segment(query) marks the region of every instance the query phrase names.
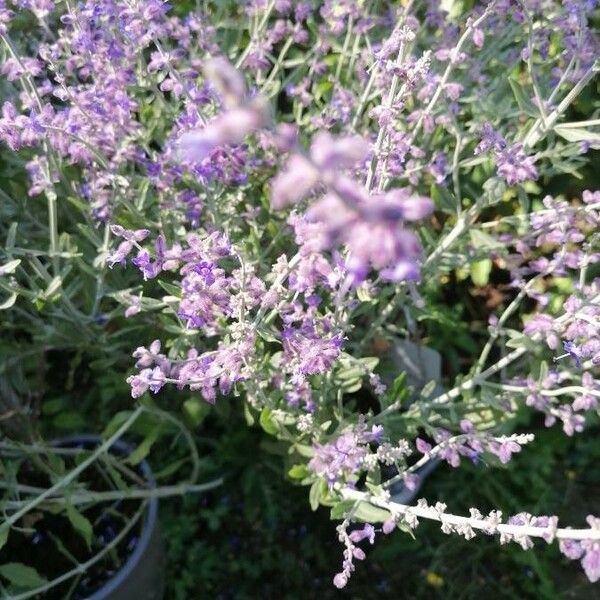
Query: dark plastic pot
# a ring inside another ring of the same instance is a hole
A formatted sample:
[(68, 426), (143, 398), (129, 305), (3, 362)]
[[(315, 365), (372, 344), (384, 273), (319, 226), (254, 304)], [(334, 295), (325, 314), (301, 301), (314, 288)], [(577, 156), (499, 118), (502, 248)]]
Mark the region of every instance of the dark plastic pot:
[[(392, 348), (392, 359), (396, 372), (406, 372), (408, 384), (416, 390), (414, 401), (418, 396), (419, 390), (430, 381), (437, 382), (432, 395), (437, 396), (445, 392), (441, 384), (441, 369), (442, 357), (437, 351), (422, 345), (416, 344), (407, 340), (395, 339)], [(401, 481), (391, 487), (391, 497), (393, 501), (403, 504), (410, 504), (417, 496), (426, 478), (437, 468), (441, 461), (437, 458), (432, 458), (414, 473), (418, 476), (417, 486), (413, 489), (407, 488)]]
[[(135, 548), (122, 567), (92, 595), (87, 597), (87, 600), (162, 600), (164, 592), (164, 570), (163, 551), (158, 518), (158, 498), (150, 498), (141, 533)], [(85, 434), (62, 438), (55, 441), (56, 446), (71, 447), (81, 446), (91, 448), (95, 447), (102, 441), (99, 435)], [(137, 467), (151, 489), (156, 485), (151, 468), (146, 461), (141, 461)], [(121, 455), (127, 455), (132, 452), (132, 447), (119, 439), (112, 445), (110, 452)]]

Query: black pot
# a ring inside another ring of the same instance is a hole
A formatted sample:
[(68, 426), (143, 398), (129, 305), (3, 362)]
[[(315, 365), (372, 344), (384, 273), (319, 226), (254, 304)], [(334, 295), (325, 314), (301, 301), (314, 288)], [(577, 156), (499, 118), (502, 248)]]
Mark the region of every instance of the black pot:
[[(392, 350), (392, 359), (396, 372), (405, 372), (407, 376), (407, 382), (415, 391), (413, 401), (418, 398), (419, 392), (428, 382), (435, 381), (436, 385), (433, 393), (434, 397), (440, 395), (445, 391), (441, 385), (442, 370), (441, 372), (442, 358), (439, 352), (429, 347), (402, 339), (396, 338), (393, 343)], [(391, 487), (390, 492), (393, 501), (402, 504), (410, 504), (417, 496), (425, 480), (440, 464), (440, 459), (433, 457), (414, 473), (418, 476), (417, 486), (413, 489), (408, 489), (402, 481), (398, 482)]]
[[(86, 600), (162, 600), (164, 591), (164, 569), (163, 550), (158, 519), (158, 498), (150, 498), (140, 536), (135, 548), (123, 566), (93, 594)], [(56, 441), (55, 445), (66, 447), (75, 447), (79, 446), (93, 448), (100, 444), (102, 440), (100, 436), (93, 434), (85, 434), (62, 438)], [(149, 488), (155, 487), (156, 483), (151, 468), (145, 460), (138, 464), (137, 468), (146, 481)], [(117, 440), (110, 448), (111, 452), (121, 455), (127, 455), (134, 449), (122, 440)]]

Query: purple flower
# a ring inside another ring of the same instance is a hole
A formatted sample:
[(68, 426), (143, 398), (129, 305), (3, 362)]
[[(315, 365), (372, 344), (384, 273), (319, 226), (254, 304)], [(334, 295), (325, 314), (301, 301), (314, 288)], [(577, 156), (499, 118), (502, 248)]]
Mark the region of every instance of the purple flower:
[(373, 525), (366, 523), (362, 529), (355, 530), (349, 534), (350, 540), (355, 543), (358, 543), (365, 539), (369, 540), (370, 544), (374, 544), (375, 538), (375, 530)]
[(312, 166), (310, 162), (303, 157), (298, 155), (292, 155), (289, 160), (285, 168), (275, 177), (271, 183), (271, 204), (274, 209), (281, 209), (287, 206), (294, 204), (306, 196), (309, 192), (317, 183), (319, 178), (317, 170)]
[(584, 551), (579, 541), (565, 539), (559, 541), (559, 547), (561, 552), (567, 557), (573, 560), (577, 560), (583, 556)]
[(430, 452), (432, 448), (431, 444), (430, 444), (418, 436), (416, 439), (416, 447), (419, 452), (423, 454), (426, 454)]
[(571, 341), (565, 341), (563, 345), (565, 351), (575, 362), (577, 368), (581, 368), (581, 360), (582, 356), (581, 353), (581, 349), (577, 346)]
[(348, 581), (348, 577), (345, 573), (341, 572), (341, 573), (336, 574), (333, 579), (334, 586), (338, 588), (338, 589), (342, 589), (347, 585)]
[(549, 315), (541, 313), (535, 316), (525, 323), (524, 330), (525, 335), (530, 336), (537, 334), (543, 335), (549, 348), (554, 350), (558, 347), (559, 337), (555, 330), (555, 323), (553, 318)]
[(506, 141), (493, 127), (489, 121), (483, 124), (480, 134), (480, 138), (481, 140), (474, 153), (477, 155), (487, 152), (490, 150), (501, 151), (506, 147)]
[(157, 276), (160, 271), (159, 263), (152, 263), (149, 254), (147, 250), (140, 250), (137, 255), (132, 261), (135, 266), (139, 268), (143, 275), (145, 280), (151, 279)]
[(178, 146), (181, 157), (185, 160), (198, 162), (209, 156), (211, 152), (220, 146), (238, 144), (249, 134), (266, 125), (267, 121), (267, 114), (264, 106), (257, 102), (251, 105), (232, 109), (220, 115), (203, 129), (186, 132), (179, 139)]
[(534, 165), (534, 157), (526, 156), (521, 145), (517, 144), (503, 151), (496, 153), (496, 157), (499, 175), (504, 178), (509, 185), (517, 183), (521, 183), (528, 180), (536, 180), (538, 176), (538, 172)]
[(122, 241), (115, 252), (107, 258), (107, 262), (109, 263), (109, 267), (112, 268), (116, 264), (125, 265), (127, 257), (130, 253), (133, 248), (133, 243), (128, 241)]
[(153, 377), (153, 369), (147, 368), (142, 370), (139, 374), (128, 377), (126, 381), (131, 387), (131, 394), (133, 398), (137, 398), (143, 395), (151, 386)]
[(534, 158), (526, 155), (521, 144), (516, 144), (509, 146), (506, 141), (499, 133), (495, 131), (490, 123), (486, 122), (483, 126), (480, 134), (481, 140), (475, 151), (476, 156), (491, 150), (495, 154), (498, 170), (498, 174), (506, 180), (508, 184), (520, 183), (527, 180), (537, 180), (538, 174), (534, 164)]
[(323, 336), (318, 334), (316, 323), (307, 323), (301, 328), (286, 327), (282, 333), (282, 340), (284, 351), (284, 360), (301, 379), (307, 375), (315, 375), (325, 373), (329, 371), (339, 356), (343, 341), (341, 335), (329, 335)]
[(111, 225), (110, 228), (113, 234), (126, 240), (132, 242), (140, 242), (144, 240), (150, 233), (150, 231), (146, 229), (132, 230), (128, 230), (118, 225)]
[(512, 454), (517, 453), (521, 451), (521, 446), (516, 442), (512, 440), (507, 440), (499, 443), (490, 444), (489, 448), (491, 452), (498, 456), (502, 464), (507, 464), (510, 460), (512, 458)]
[(586, 546), (585, 555), (581, 561), (581, 563), (588, 578), (593, 583), (594, 583), (600, 580), (600, 542), (584, 542), (585, 546)]
[(313, 138), (310, 154), (312, 159), (318, 168), (326, 172), (332, 170), (345, 169), (351, 167), (365, 159), (369, 151), (369, 144), (365, 139), (359, 136), (354, 136), (334, 138), (327, 132), (319, 132)]
[(394, 531), (396, 527), (396, 523), (394, 518), (390, 518), (383, 523), (382, 528), (382, 532), (386, 535), (387, 535)]
[(368, 453), (368, 449), (361, 441), (359, 436), (353, 431), (349, 431), (342, 434), (332, 442), (322, 445), (316, 444), (315, 453), (308, 466), (316, 474), (325, 478), (331, 485), (344, 476), (359, 472), (363, 467), (364, 460)]

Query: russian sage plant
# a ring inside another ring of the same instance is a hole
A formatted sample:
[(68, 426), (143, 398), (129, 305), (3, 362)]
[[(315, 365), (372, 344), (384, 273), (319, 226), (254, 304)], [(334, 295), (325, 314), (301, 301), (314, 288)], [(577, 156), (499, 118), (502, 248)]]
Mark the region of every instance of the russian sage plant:
[[(210, 404), (233, 394), (247, 418), (287, 445), (292, 479), (310, 487), (310, 504), (330, 506), (344, 551), (341, 568), (332, 581), (342, 589), (366, 551), (360, 546), (396, 529), (412, 531), (420, 518), (439, 521), (443, 532), (471, 538), (480, 532), (531, 549), (536, 538), (558, 543), (564, 555), (580, 562), (591, 582), (600, 579), (600, 519), (587, 515), (587, 524), (575, 530), (549, 515), (482, 513), (474, 506), (468, 515), (455, 515), (443, 504), (395, 502), (394, 485), (418, 490), (420, 469), (437, 459), (457, 468), (462, 461), (508, 463), (534, 438), (531, 433), (515, 432), (515, 415), (525, 405), (571, 436), (583, 430), (600, 397), (600, 280), (597, 276), (600, 191), (544, 197), (544, 185), (557, 176), (578, 178), (600, 146), (598, 100), (578, 101), (597, 84), (599, 42), (589, 19), (598, 19), (594, 0), (493, 0), (489, 2), (407, 2), (251, 0), (244, 3), (209, 2), (182, 17), (160, 0), (53, 2), (23, 0), (0, 4), (0, 29), (5, 51), (2, 72), (14, 86), (1, 111), (0, 140), (28, 157), (29, 195), (46, 196), (50, 218), (50, 267), (62, 261), (59, 225), (53, 216), (64, 184), (104, 232), (95, 269), (107, 278), (119, 269), (138, 269), (140, 282), (96, 297), (99, 307), (119, 304), (126, 317), (154, 323), (153, 339), (131, 340), (135, 369), (128, 379), (133, 399), (173, 385)], [(418, 342), (440, 291), (457, 278), (482, 288), (498, 273), (511, 283), (494, 311), (476, 358), (447, 391), (434, 394), (434, 385), (409, 390), (405, 376), (383, 367), (397, 336)], [(7, 249), (1, 287), (17, 302), (22, 268)], [(37, 40), (12, 35), (24, 13), (39, 24)]]

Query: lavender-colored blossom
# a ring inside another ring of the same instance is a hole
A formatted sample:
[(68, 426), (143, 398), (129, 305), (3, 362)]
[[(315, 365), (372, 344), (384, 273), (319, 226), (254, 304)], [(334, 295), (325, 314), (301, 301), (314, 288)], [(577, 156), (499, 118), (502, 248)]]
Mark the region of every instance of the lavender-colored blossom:
[(116, 264), (125, 265), (128, 256), (134, 247), (132, 242), (128, 241), (122, 241), (119, 245), (115, 252), (108, 257), (107, 260), (108, 263), (111, 268)]
[(366, 539), (368, 540), (370, 544), (373, 544), (375, 540), (375, 529), (372, 525), (368, 523), (364, 525), (362, 529), (355, 530), (349, 534), (350, 540), (355, 543), (358, 543)]
[(318, 182), (318, 172), (307, 159), (298, 155), (293, 155), (284, 169), (272, 182), (271, 187), (271, 205), (276, 209), (281, 209), (285, 207), (296, 203), (308, 194), (308, 193)]
[(294, 372), (302, 376), (320, 374), (329, 371), (339, 356), (342, 344), (342, 337), (338, 335), (321, 337), (314, 327), (305, 327), (298, 329), (286, 328), (282, 334), (285, 358), (292, 363)]
[(582, 557), (584, 552), (580, 542), (575, 540), (563, 539), (565, 540), (560, 540), (559, 545), (561, 551), (566, 557), (571, 559), (576, 560)]
[(498, 168), (498, 174), (505, 179), (508, 184), (511, 185), (529, 180), (536, 180), (538, 176), (533, 157), (526, 155), (521, 145), (517, 144), (495, 154)]
[(517, 453), (521, 451), (521, 446), (516, 442), (511, 440), (507, 440), (499, 443), (491, 444), (489, 447), (490, 451), (497, 455), (500, 460), (503, 464), (507, 464), (510, 460), (513, 453)]
[(495, 130), (489, 122), (485, 122), (480, 133), (481, 140), (475, 151), (476, 156), (492, 150), (495, 155), (499, 175), (504, 178), (509, 185), (537, 179), (538, 174), (534, 164), (534, 160), (531, 156), (527, 156), (522, 145), (520, 144), (509, 145), (504, 138)]
[(554, 350), (558, 347), (559, 337), (555, 329), (555, 324), (554, 320), (550, 315), (544, 314), (537, 314), (528, 321), (527, 321), (524, 327), (524, 334), (530, 336), (536, 334), (542, 334), (545, 338), (547, 344), (550, 349)]
[(205, 158), (215, 149), (220, 146), (238, 144), (249, 134), (266, 125), (267, 121), (267, 114), (263, 103), (257, 102), (250, 105), (232, 109), (224, 113), (211, 122), (203, 129), (186, 132), (179, 139), (179, 150), (183, 159), (190, 161), (201, 161)]
[(581, 561), (582, 566), (589, 580), (594, 583), (600, 580), (600, 543), (588, 541), (582, 544), (585, 548), (585, 554)]
[(430, 444), (424, 440), (422, 438), (418, 437), (415, 442), (417, 450), (422, 454), (426, 454), (430, 452), (432, 448), (431, 444)]
[(309, 468), (318, 475), (324, 477), (331, 485), (341, 478), (350, 474), (356, 473), (363, 468), (363, 464), (368, 452), (367, 447), (361, 443), (360, 439), (355, 432), (350, 431), (340, 435), (335, 441), (327, 444), (315, 446), (315, 453), (309, 464)]
[(364, 279), (370, 267), (380, 270), (385, 278), (392, 281), (413, 280), (418, 278), (417, 262), (421, 253), (421, 245), (414, 234), (401, 226), (403, 222), (421, 219), (432, 211), (433, 205), (430, 199), (413, 195), (406, 189), (392, 190), (386, 194), (368, 199), (359, 187), (354, 191), (345, 186), (342, 194), (338, 183), (334, 188), (335, 192), (328, 195), (311, 207), (308, 213), (308, 218), (323, 223), (330, 239), (330, 245), (345, 243), (350, 250), (350, 256), (347, 262), (347, 267), (359, 281)]
[(130, 242), (140, 242), (147, 238), (150, 233), (149, 229), (128, 230), (118, 225), (111, 225), (110, 229), (115, 236), (121, 237)]
[(564, 341), (563, 346), (565, 351), (575, 362), (577, 368), (581, 368), (581, 360), (582, 356), (581, 349), (577, 346), (571, 341)]

